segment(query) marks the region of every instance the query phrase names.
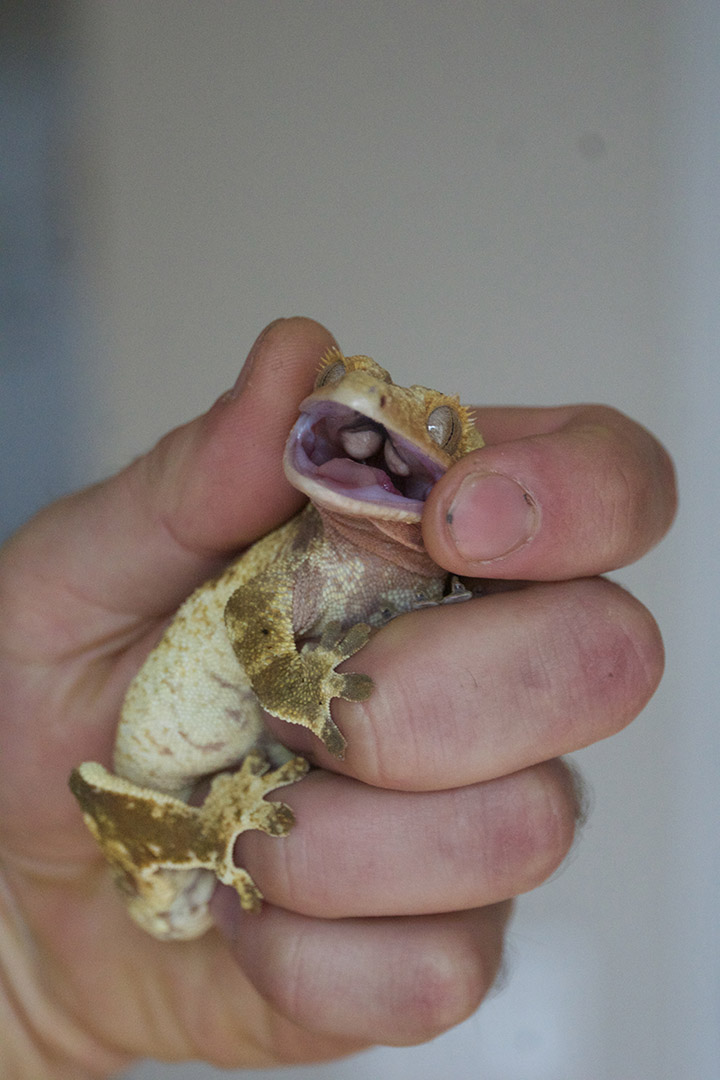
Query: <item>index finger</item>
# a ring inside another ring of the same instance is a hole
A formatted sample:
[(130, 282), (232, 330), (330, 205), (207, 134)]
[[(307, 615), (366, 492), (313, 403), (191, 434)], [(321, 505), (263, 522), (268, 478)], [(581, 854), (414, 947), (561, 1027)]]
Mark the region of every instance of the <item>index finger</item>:
[(460, 575), (511, 579), (556, 580), (604, 573), (635, 561), (661, 539), (673, 520), (677, 502), (674, 470), (667, 452), (646, 429), (615, 409), (594, 404), (551, 408), (477, 409), (477, 423), (487, 445), (461, 459), (432, 489), (423, 514), (423, 537), (430, 557), (447, 569)]
[(319, 357), (334, 340), (327, 330), (310, 319), (296, 318), (274, 321), (258, 338), (245, 364), (239, 383), (204, 414), (169, 433), (149, 452), (112, 477), (46, 507), (5, 545), (0, 556), (0, 586), (6, 618), (14, 610), (40, 613), (23, 617), (31, 631), (15, 626), (7, 632), (16, 652), (47, 656), (53, 660), (120, 633), (172, 612), (192, 589), (218, 571), (232, 555), (265, 534), (299, 509), (303, 498), (286, 482), (282, 470), (282, 452), (287, 433), (297, 414), (297, 405), (313, 384)]

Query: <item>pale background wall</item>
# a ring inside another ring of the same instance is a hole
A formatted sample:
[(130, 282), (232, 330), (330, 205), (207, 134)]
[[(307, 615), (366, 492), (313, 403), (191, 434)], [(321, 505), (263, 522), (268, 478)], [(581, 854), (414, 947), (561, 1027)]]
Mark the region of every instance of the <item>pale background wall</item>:
[[(54, 260), (74, 282), (56, 356), (28, 363), (28, 378), (50, 365), (50, 383), (75, 386), (75, 395), (17, 398), (5, 430), (28, 474), (23, 500), (116, 469), (172, 425), (202, 409), (233, 381), (243, 354), (264, 322), (280, 314), (308, 313), (326, 322), (347, 350), (370, 352), (404, 379), (461, 389), (467, 400), (537, 404), (594, 399), (616, 404), (655, 430), (676, 454), (684, 489), (684, 512), (668, 543), (619, 577), (654, 610), (665, 630), (670, 670), (657, 697), (630, 731), (576, 756), (594, 791), (594, 813), (572, 860), (556, 879), (523, 901), (510, 936), (508, 984), (474, 1019), (426, 1048), (374, 1052), (338, 1066), (278, 1072), (282, 1077), (495, 1080), (712, 1080), (720, 1075), (717, 894), (720, 749), (716, 730), (718, 589), (714, 574), (719, 520), (714, 440), (718, 421), (718, 75), (715, 64), (720, 12), (713, 0), (670, 3), (635, 0), (365, 0), (361, 3), (284, 0), (86, 0), (72, 6), (63, 46), (76, 100), (64, 133), (63, 170), (74, 211), (69, 250)], [(186, 1080), (228, 1075), (199, 1065), (163, 1066), (147, 1062), (127, 1075), (134, 1080)], [(27, 432), (28, 423), (53, 424), (66, 434), (57, 465)]]

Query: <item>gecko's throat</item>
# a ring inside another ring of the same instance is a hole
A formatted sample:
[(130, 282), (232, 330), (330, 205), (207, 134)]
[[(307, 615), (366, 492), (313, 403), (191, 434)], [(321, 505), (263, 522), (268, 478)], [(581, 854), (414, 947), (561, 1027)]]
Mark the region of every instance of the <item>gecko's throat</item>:
[(302, 413), (291, 433), (287, 449), (286, 460), (291, 472), (339, 496), (378, 506), (394, 507), (419, 515), (429, 491), (445, 470), (410, 442), (364, 414), (338, 402), (314, 402), (312, 411)]

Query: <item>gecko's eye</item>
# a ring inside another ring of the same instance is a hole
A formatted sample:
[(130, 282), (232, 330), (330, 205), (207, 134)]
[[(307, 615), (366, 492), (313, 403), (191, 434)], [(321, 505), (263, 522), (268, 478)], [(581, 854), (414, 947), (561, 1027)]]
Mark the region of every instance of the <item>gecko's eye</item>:
[(457, 449), (462, 435), (462, 427), (459, 415), (449, 405), (442, 405), (432, 410), (427, 420), (427, 430), (430, 437), (436, 444), (448, 454), (452, 455)]
[(323, 369), (318, 375), (315, 386), (318, 388), (334, 384), (340, 381), (346, 375), (346, 367), (342, 360), (337, 360)]

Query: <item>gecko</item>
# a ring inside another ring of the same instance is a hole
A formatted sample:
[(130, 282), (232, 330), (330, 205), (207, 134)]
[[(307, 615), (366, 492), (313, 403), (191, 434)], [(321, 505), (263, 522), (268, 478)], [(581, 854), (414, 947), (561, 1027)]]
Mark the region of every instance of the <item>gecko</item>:
[(336, 671), (338, 665), (359, 651), (374, 631), (402, 612), (471, 597), (471, 591), (431, 560), (422, 543), (421, 516), (429, 490), (453, 463), (484, 444), (469, 410), (455, 397), (419, 386), (401, 387), (369, 356), (345, 356), (335, 347), (323, 355), (313, 391), (302, 402), (284, 451), (284, 475), (309, 501), (297, 515), (251, 546), (214, 579), (199, 587), (183, 604), (129, 686), (120, 714), (111, 771), (97, 762), (84, 762), (74, 769), (69, 782), (89, 828), (110, 865), (134, 922), (159, 940), (188, 940), (202, 935), (212, 924), (209, 904), (217, 882), (234, 887), (244, 910), (259, 910), (263, 896), (248, 872), (234, 861), (236, 837), (249, 828), (284, 837), (295, 821), (286, 803), (265, 800), (267, 794), (301, 779), (310, 768), (306, 759), (291, 754), (266, 728), (264, 713), (310, 729), (338, 759), (344, 755), (345, 739), (331, 718), (330, 699), (365, 701), (372, 691), (372, 679), (361, 673)]

